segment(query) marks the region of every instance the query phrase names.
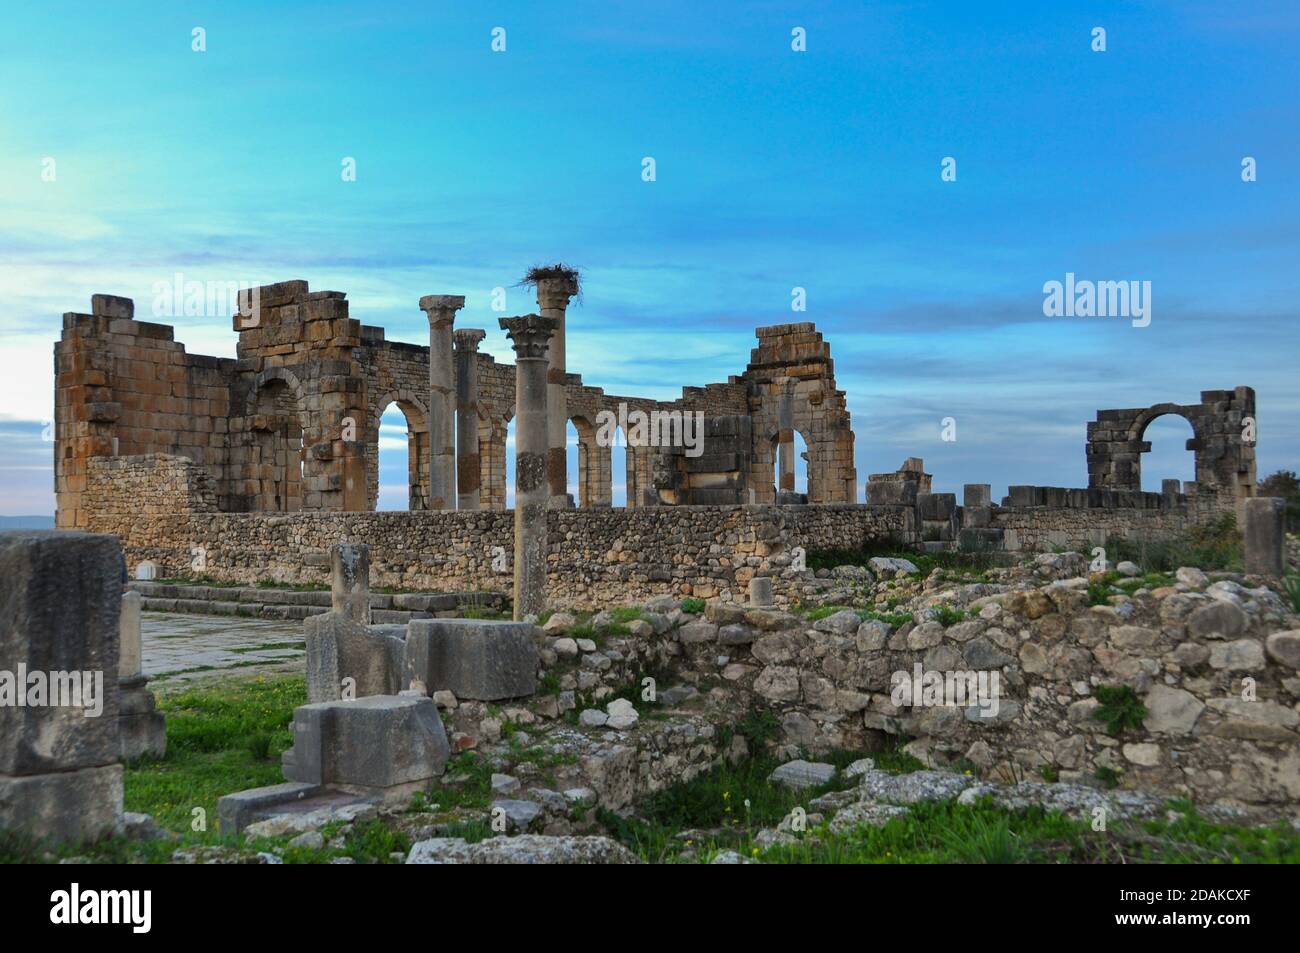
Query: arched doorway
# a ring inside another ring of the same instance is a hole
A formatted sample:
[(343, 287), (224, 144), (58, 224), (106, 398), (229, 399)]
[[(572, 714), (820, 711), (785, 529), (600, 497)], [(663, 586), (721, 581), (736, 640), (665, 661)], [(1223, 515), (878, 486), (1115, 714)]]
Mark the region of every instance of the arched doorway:
[(426, 435), (412, 422), (410, 406), (394, 400), (381, 407), (377, 430), (377, 484), (374, 507), (378, 511), (413, 511), (425, 508), (426, 502), (421, 496), (420, 477), (421, 460), (427, 455)]
[(1190, 422), (1178, 413), (1168, 413), (1152, 417), (1137, 438), (1148, 448), (1140, 454), (1137, 464), (1141, 490), (1161, 493), (1164, 479), (1177, 479), (1181, 489), (1185, 483), (1195, 481), (1195, 434)]

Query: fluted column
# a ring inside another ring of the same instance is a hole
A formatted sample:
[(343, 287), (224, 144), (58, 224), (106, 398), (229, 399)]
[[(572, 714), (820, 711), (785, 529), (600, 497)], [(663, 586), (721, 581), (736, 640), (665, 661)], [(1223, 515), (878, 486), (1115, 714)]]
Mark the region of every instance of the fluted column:
[(577, 273), (563, 273), (553, 276), (536, 279), (537, 300), (541, 316), (556, 321), (556, 326), (548, 347), (547, 398), (547, 481), (550, 506), (560, 508), (573, 505), (568, 491), (567, 470), (567, 404), (566, 381), (567, 372), (565, 328), (568, 302), (578, 291)]
[(478, 346), (487, 333), (481, 329), (459, 329), (454, 332), (456, 382), (457, 492), (457, 509), (462, 510), (479, 510), (481, 503), (481, 475), (478, 436), (478, 387), (477, 360)]
[(512, 341), (516, 356), (514, 551), (514, 619), (519, 620), (544, 610), (547, 570), (546, 512), (549, 493), (547, 478), (547, 457), (548, 345), (558, 322), (553, 318), (533, 314), (524, 316), (498, 319)]
[(455, 495), (455, 401), (453, 389), (453, 360), (452, 327), (456, 312), (464, 305), (465, 297), (456, 295), (428, 295), (420, 298), (420, 308), (426, 312), (430, 329), (430, 356), (429, 441), (430, 473), (429, 510), (450, 508)]

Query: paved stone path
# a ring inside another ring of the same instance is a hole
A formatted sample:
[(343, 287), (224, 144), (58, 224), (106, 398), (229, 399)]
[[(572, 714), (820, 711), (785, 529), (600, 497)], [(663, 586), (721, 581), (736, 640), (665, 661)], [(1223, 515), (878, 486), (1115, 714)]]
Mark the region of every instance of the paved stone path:
[(173, 688), (193, 681), (227, 675), (283, 674), (304, 671), (305, 651), (302, 622), (273, 621), (223, 616), (146, 612), (142, 614), (143, 671), (151, 679), (150, 690)]

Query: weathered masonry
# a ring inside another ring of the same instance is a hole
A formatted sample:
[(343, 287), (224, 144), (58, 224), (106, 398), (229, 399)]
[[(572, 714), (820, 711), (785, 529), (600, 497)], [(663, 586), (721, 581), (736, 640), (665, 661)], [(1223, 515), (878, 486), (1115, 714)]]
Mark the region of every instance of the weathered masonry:
[[(463, 509), (505, 509), (506, 429), (515, 415), (515, 368), (477, 350), (476, 329), (454, 329), (463, 297), (429, 294), (418, 302), (430, 321), (430, 347), (386, 341), (383, 330), (352, 318), (343, 292), (309, 290), (306, 281), (290, 281), (246, 291), (232, 324), (239, 337), (235, 360), (188, 354), (170, 326), (134, 320), (134, 301), (108, 295), (93, 295), (91, 314), (65, 313), (62, 338), (55, 346), (55, 477), (59, 527), (87, 527), (93, 514), (90, 499), (115, 495), (111, 488), (90, 485), (104, 471), (95, 462), (158, 454), (185, 458), (197, 466), (185, 474), (191, 491), (225, 513), (361, 512), (376, 508), (379, 418), (394, 403), (408, 422), (410, 510)], [(808, 503), (855, 503), (854, 439), (843, 391), (836, 388), (829, 346), (810, 322), (761, 328), (747, 369), (727, 382), (684, 388), (681, 399), (667, 402), (605, 393), (564, 368), (563, 314), (577, 281), (564, 273), (536, 281), (540, 312), (559, 321), (548, 359), (548, 405), (557, 409), (547, 421), (548, 506), (569, 506), (563, 449), (565, 423), (572, 421), (579, 438), (578, 507), (608, 507), (612, 502), (611, 441), (598, 439), (602, 410), (621, 422), (642, 414), (704, 413), (708, 448), (703, 456), (686, 455), (680, 446), (640, 445), (622, 422), (616, 440), (627, 445), (627, 505), (772, 503), (777, 501), (776, 460), (783, 459), (782, 482), (793, 473), (795, 432), (807, 444)], [(789, 484), (783, 502), (804, 502)]]

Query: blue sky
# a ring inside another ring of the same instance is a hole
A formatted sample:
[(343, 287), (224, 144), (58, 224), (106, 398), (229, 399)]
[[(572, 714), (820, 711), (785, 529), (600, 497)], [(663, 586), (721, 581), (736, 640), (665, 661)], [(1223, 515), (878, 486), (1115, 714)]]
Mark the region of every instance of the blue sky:
[[(7, 10), (0, 45), (0, 319), (8, 368), (0, 378), (0, 513), (52, 513), (50, 446), (40, 435), (53, 407), (50, 349), (65, 310), (85, 310), (94, 291), (131, 295), (144, 315), (156, 280), (263, 282), (296, 278), (349, 293), (353, 315), (401, 340), (426, 341), (421, 294), (465, 293), (460, 325), (488, 327), (484, 350), (511, 359), (488, 299), (493, 286), (513, 286), (529, 265), (558, 258), (583, 268), (586, 296), (570, 313), (569, 368), (610, 391), (661, 397), (744, 370), (756, 325), (811, 319), (827, 336), (853, 416), (860, 479), (921, 455), (943, 491), (971, 482), (1085, 485), (1084, 426), (1098, 408), (1195, 401), (1200, 390), (1250, 384), (1259, 391), (1260, 473), (1300, 468), (1297, 301), (1300, 296), (1300, 9), (1293, 3), (958, 4), (814, 3), (558, 3), (266, 4), (44, 3)], [(1095, 280), (1151, 280), (1153, 321), (1044, 317), (1042, 285), (1069, 272)], [(1192, 477), (1184, 424), (1166, 419), (1154, 425), (1147, 479)], [(177, 337), (196, 353), (234, 354), (227, 317), (177, 318)], [(508, 313), (531, 311), (534, 304), (512, 287)], [(807, 312), (789, 310), (794, 286), (807, 288)], [(1242, 157), (1257, 159), (1258, 181), (1241, 181)], [(940, 181), (944, 156), (957, 159), (957, 181)], [(942, 418), (957, 419), (957, 441), (940, 440)], [(656, 158), (657, 181), (641, 181), (642, 157)], [(790, 50), (795, 26), (807, 30), (807, 52)], [(341, 181), (342, 158), (356, 158), (356, 182)], [(1094, 26), (1106, 28), (1106, 52), (1090, 49)], [(493, 27), (506, 29), (506, 52), (491, 51)], [(385, 484), (405, 466), (385, 451)], [(206, 53), (191, 50), (193, 28), (206, 30)], [(56, 181), (42, 181), (44, 159), (55, 159)]]

